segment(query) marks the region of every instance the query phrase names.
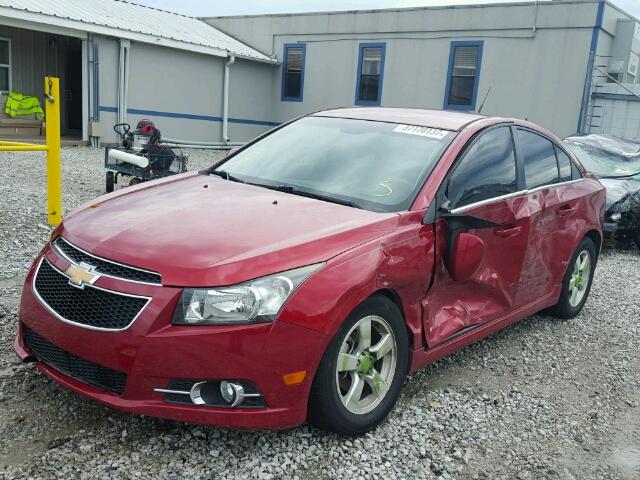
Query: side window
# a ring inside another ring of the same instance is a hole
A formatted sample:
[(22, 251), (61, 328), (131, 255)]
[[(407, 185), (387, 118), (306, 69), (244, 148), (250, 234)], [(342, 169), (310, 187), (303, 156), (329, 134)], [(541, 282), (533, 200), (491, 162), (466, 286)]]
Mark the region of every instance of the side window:
[(285, 44), (284, 49), (284, 56), (282, 70), (282, 84), (281, 101), (302, 101), (303, 95), (304, 74), (306, 50), (306, 44), (299, 43), (297, 44)]
[(553, 184), (558, 182), (558, 165), (555, 154), (553, 142), (535, 133), (523, 130), (518, 130), (517, 139), (523, 159), (524, 165), (526, 189), (532, 189), (547, 185)]
[(572, 178), (572, 162), (570, 158), (563, 150), (556, 146), (554, 146), (556, 151), (556, 155), (558, 163), (559, 175), (559, 181), (561, 182), (570, 181)]
[(451, 203), (452, 208), (457, 208), (481, 201), (515, 192), (517, 187), (515, 158), (512, 135), (509, 127), (499, 127), (483, 133), (474, 142), (457, 165), (448, 181), (446, 194)]

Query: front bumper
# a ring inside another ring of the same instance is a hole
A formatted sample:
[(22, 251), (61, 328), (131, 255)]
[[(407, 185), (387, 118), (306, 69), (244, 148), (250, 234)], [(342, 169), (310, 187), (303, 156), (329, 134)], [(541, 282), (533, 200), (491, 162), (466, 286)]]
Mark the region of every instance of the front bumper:
[[(82, 359), (127, 374), (125, 389), (121, 395), (102, 390), (69, 376), (42, 362), (37, 363), (38, 368), (62, 385), (105, 405), (130, 412), (188, 422), (236, 428), (286, 428), (305, 422), (308, 395), (315, 370), (329, 340), (325, 334), (278, 320), (272, 323), (237, 326), (173, 326), (170, 319), (182, 289), (140, 284), (104, 277), (98, 280), (100, 288), (151, 297), (151, 301), (129, 328), (120, 332), (96, 331), (60, 321), (35, 295), (33, 285), (36, 261), (26, 279), (20, 308), (20, 325), (14, 348), (19, 358), (26, 360), (33, 357), (24, 341), (25, 326), (62, 350)], [(214, 407), (165, 402), (163, 393), (154, 392), (154, 388), (167, 388), (174, 379), (213, 380), (244, 380), (254, 383), (263, 395), (266, 407)], [(70, 263), (47, 246), (43, 255), (63, 272)], [(303, 383), (286, 386), (282, 376), (302, 370), (307, 372)]]

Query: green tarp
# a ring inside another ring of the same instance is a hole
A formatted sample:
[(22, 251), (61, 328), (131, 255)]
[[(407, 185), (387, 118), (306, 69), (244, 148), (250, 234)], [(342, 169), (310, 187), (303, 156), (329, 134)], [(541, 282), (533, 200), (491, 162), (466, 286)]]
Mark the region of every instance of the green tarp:
[(5, 106), (4, 113), (12, 118), (16, 117), (18, 115), (28, 115), (35, 114), (35, 116), (38, 120), (42, 120), (44, 116), (44, 113), (40, 105), (38, 98), (34, 96), (27, 96), (17, 92), (9, 92)]

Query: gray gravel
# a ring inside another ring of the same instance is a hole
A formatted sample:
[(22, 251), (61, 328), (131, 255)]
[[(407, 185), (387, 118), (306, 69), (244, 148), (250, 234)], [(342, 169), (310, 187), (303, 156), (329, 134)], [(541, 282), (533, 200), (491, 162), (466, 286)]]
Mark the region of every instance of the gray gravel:
[[(21, 283), (27, 267), (49, 236), (44, 209), (44, 163), (41, 154), (0, 154), (0, 334), (0, 478), (156, 478), (167, 479), (216, 478), (312, 479), (329, 478), (551, 479), (568, 480), (599, 479), (640, 479), (640, 255), (630, 251), (607, 252), (601, 257), (590, 299), (580, 317), (562, 322), (543, 315), (532, 316), (409, 377), (399, 403), (386, 422), (375, 431), (360, 438), (344, 439), (306, 426), (283, 432), (237, 432), (129, 415), (105, 408), (63, 389), (28, 365), (19, 364), (11, 348), (16, 329)], [(102, 152), (77, 147), (63, 149), (66, 210), (103, 193)], [(192, 170), (209, 165), (219, 152), (190, 152)]]

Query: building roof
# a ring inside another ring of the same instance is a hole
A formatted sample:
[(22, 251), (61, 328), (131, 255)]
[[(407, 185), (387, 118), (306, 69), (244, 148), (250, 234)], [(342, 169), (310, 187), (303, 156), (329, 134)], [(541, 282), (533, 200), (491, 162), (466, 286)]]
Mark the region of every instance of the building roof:
[(119, 0), (0, 0), (0, 22), (35, 29), (39, 25), (54, 28), (99, 34), (212, 55), (226, 57), (228, 52), (239, 57), (266, 62), (276, 61), (199, 19)]
[(461, 130), (465, 125), (487, 117), (476, 113), (408, 108), (370, 107), (365, 108), (359, 107), (353, 108), (343, 108), (321, 111), (314, 114), (316, 116), (358, 119), (414, 125), (456, 131)]

